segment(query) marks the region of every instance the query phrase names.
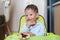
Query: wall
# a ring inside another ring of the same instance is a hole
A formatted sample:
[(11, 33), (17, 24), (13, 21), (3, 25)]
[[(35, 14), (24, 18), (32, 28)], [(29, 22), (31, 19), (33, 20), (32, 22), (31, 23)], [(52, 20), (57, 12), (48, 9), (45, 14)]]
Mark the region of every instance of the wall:
[[(11, 11), (12, 9), (11, 14), (12, 18), (11, 16), (10, 21), (11, 19), (10, 24), (12, 31), (13, 32), (18, 32), (19, 26), (19, 21), (21, 16), (24, 15), (24, 9), (27, 5), (32, 3), (38, 6), (39, 12), (40, 16), (41, 14), (45, 19), (47, 24), (47, 0), (37, 0), (39, 1), (35, 0), (17, 0), (17, 1), (15, 0), (11, 0), (11, 7), (12, 7)], [(14, 1), (14, 2), (13, 3), (13, 1)], [(13, 14), (13, 15), (12, 16), (12, 14)]]
[(2, 0), (0, 0), (0, 15), (3, 15), (3, 7)]

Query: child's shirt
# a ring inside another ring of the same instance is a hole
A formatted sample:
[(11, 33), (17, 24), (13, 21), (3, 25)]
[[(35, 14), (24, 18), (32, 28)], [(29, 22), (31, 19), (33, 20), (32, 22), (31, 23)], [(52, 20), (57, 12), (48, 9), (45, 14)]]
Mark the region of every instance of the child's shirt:
[(29, 31), (33, 33), (31, 34), (35, 34), (37, 36), (44, 36), (44, 24), (41, 23), (37, 21), (37, 22), (32, 28), (32, 25), (29, 29), (26, 25), (26, 24), (25, 22), (24, 27), (22, 31), (22, 32), (26, 32)]

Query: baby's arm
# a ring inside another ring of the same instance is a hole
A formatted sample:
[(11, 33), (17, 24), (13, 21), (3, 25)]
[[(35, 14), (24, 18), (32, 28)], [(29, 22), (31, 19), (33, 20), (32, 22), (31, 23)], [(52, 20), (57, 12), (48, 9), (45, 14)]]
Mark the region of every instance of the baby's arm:
[(38, 36), (44, 36), (44, 26), (45, 25), (41, 24), (39, 30), (38, 28), (39, 32), (35, 34)]
[(29, 36), (37, 36), (31, 32), (29, 32), (27, 33), (31, 35)]
[(22, 30), (22, 32), (28, 32), (29, 30), (29, 29), (26, 25), (25, 23), (24, 26)]
[(26, 25), (25, 23), (23, 28), (21, 33), (20, 31), (20, 35), (22, 36), (22, 34), (25, 35), (29, 34), (27, 33), (29, 30), (29, 29)]
[(24, 25), (24, 27), (22, 31), (23, 34), (26, 34), (35, 35), (33, 34), (30, 32), (29, 33), (29, 28), (30, 28), (32, 23), (30, 21), (26, 21), (28, 22)]

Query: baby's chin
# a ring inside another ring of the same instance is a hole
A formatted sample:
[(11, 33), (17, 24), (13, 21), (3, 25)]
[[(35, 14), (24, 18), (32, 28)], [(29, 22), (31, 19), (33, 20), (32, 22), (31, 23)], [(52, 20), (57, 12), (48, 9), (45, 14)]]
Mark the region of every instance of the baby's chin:
[(34, 26), (36, 23), (36, 21), (29, 20), (31, 24), (31, 26)]

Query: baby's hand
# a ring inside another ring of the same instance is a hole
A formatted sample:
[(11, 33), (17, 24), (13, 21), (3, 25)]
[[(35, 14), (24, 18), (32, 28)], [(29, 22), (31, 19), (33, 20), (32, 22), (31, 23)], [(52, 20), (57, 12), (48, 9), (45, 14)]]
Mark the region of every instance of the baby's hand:
[(30, 32), (27, 33), (31, 36), (35, 36), (36, 35)]
[(26, 24), (29, 29), (31, 25), (31, 22), (29, 21), (27, 21), (27, 24)]

